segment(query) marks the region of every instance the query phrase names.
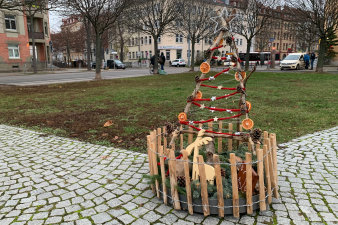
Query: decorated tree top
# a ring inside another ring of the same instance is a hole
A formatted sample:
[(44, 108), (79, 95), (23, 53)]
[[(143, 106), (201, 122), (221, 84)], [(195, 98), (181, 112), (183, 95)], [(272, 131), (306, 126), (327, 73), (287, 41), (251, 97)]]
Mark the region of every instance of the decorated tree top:
[[(250, 102), (246, 100), (246, 85), (247, 81), (255, 70), (251, 71), (249, 75), (242, 69), (237, 47), (235, 43), (234, 38), (230, 31), (230, 23), (236, 14), (235, 10), (224, 18), (224, 8), (218, 16), (213, 18), (216, 23), (215, 31), (217, 35), (212, 46), (207, 50), (205, 60), (200, 66), (201, 75), (195, 77), (196, 86), (192, 93), (188, 98), (184, 111), (178, 114), (179, 123), (183, 126), (187, 126), (193, 129), (195, 133), (203, 129), (204, 124), (214, 123), (220, 121), (235, 121), (239, 124), (246, 130), (251, 131), (255, 123), (248, 117), (252, 106)], [(230, 45), (231, 52), (226, 54), (231, 55), (231, 64), (215, 75), (208, 75), (210, 72), (210, 64), (212, 60), (225, 61), (227, 57), (214, 56), (215, 52)], [(243, 132), (239, 132), (239, 125), (236, 133), (229, 132), (206, 130), (204, 136), (215, 136), (229, 138), (235, 138), (239, 140), (247, 140), (250, 134)], [(224, 76), (234, 76), (230, 79), (238, 84), (234, 87), (228, 87), (223, 83), (231, 83), (224, 78)], [(202, 91), (202, 88), (206, 88), (217, 93), (206, 97)], [(203, 119), (204, 113), (199, 113), (196, 111), (206, 111), (207, 109), (210, 113), (207, 119)], [(177, 128), (173, 135), (170, 146), (180, 132)], [(231, 103), (239, 102), (237, 105), (229, 107)], [(218, 27), (221, 22), (221, 28)], [(233, 74), (229, 72), (234, 70)], [(220, 20), (219, 23), (216, 19)]]

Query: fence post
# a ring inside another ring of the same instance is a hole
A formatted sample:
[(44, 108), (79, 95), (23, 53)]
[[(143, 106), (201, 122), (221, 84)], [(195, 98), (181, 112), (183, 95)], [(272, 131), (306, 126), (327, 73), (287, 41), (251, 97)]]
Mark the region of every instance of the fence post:
[(169, 169), (170, 177), (171, 193), (174, 209), (180, 210), (181, 209), (180, 205), (178, 192), (177, 189), (177, 185), (176, 166), (176, 160), (174, 152), (174, 149), (170, 149), (169, 158)]
[(162, 145), (159, 149), (160, 159), (160, 166), (161, 172), (162, 184), (163, 198), (164, 204), (168, 205), (167, 204), (167, 193), (166, 180), (165, 173), (166, 175), (165, 169), (165, 165), (164, 156), (163, 147)]
[(236, 157), (234, 153), (231, 153), (230, 156), (231, 172), (232, 184), (232, 188), (233, 206), (233, 213), (234, 217), (239, 218), (239, 203), (238, 186), (237, 170), (236, 161)]
[(265, 176), (267, 184), (268, 204), (269, 202), (269, 205), (272, 201), (271, 185), (270, 172), (270, 159), (268, 151), (268, 149), (267, 145), (264, 145), (263, 148), (263, 153), (265, 172)]
[(252, 192), (253, 187), (252, 186), (252, 154), (247, 152), (246, 155), (246, 161), (245, 159), (246, 167), (246, 191), (247, 209), (247, 214), (251, 214), (253, 213)]
[(263, 161), (263, 150), (261, 149), (256, 149), (257, 154), (257, 158), (258, 162), (257, 168), (259, 179), (259, 195), (260, 207), (260, 211), (265, 211), (266, 209), (265, 194), (264, 179), (264, 175), (263, 168), (264, 170)]
[(208, 198), (207, 183), (206, 176), (204, 163), (203, 156), (199, 155), (198, 158), (199, 174), (200, 178), (201, 192), (202, 201), (202, 205), (204, 216), (206, 216), (210, 215), (209, 201)]
[(219, 210), (219, 217), (224, 217), (224, 204), (223, 189), (221, 173), (221, 168), (219, 162), (220, 164), (219, 156), (215, 154), (213, 157), (214, 166), (215, 170), (216, 181), (217, 193), (218, 204)]
[[(228, 139), (228, 151), (232, 151), (233, 149), (233, 141), (231, 137), (229, 138)], [(231, 123), (229, 123), (228, 128), (229, 129), (228, 133), (231, 134), (232, 134), (233, 126), (233, 124)]]
[(190, 177), (190, 175), (188, 154), (185, 149), (182, 151), (184, 163), (184, 168), (185, 178), (186, 186), (187, 202), (189, 214), (193, 214), (192, 196), (191, 186)]

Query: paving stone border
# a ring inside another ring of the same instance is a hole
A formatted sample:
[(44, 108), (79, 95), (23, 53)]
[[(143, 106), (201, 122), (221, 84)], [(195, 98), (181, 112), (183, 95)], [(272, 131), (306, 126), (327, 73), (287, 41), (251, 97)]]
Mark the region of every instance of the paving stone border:
[(0, 224), (32, 224), (139, 224), (245, 224), (316, 224), (338, 224), (338, 156), (338, 127), (301, 137), (280, 145), (278, 152), (279, 180), (281, 200), (274, 199), (270, 211), (262, 212), (255, 212), (253, 216), (244, 215), (239, 219), (228, 217), (221, 219), (216, 216), (189, 215), (184, 211), (175, 211), (171, 207), (163, 205), (152, 193), (143, 174), (148, 174), (147, 155), (120, 149), (106, 147), (82, 142), (66, 138), (45, 135), (37, 132), (15, 127), (0, 125)]

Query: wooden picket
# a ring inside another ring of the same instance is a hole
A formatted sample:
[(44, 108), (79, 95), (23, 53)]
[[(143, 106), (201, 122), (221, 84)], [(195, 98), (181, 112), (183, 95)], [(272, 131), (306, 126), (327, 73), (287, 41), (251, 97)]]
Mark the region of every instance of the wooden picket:
[[(233, 149), (233, 141), (230, 137), (228, 140), (228, 151), (232, 151)], [(232, 134), (233, 126), (232, 122), (231, 124), (230, 122), (228, 125), (228, 131), (229, 129), (228, 133), (231, 134)]]
[(252, 198), (252, 189), (253, 191), (252, 182), (252, 154), (247, 152), (246, 155), (246, 161), (245, 159), (246, 167), (246, 196), (247, 210), (247, 214), (253, 214), (253, 208), (252, 203), (253, 205)]
[[(250, 137), (247, 143), (250, 152), (246, 152), (245, 163), (245, 177), (246, 189), (244, 190), (246, 195), (246, 211), (248, 215), (253, 213), (253, 185), (253, 173), (252, 164), (256, 162), (252, 162), (252, 154), (257, 154), (257, 168), (259, 193), (259, 207), (261, 211), (265, 211), (267, 207), (266, 204), (266, 198), (269, 205), (272, 201), (272, 196), (278, 198), (277, 157), (277, 152), (276, 135), (264, 132), (263, 146), (259, 143), (254, 144)], [(177, 166), (175, 154), (175, 144), (169, 149), (167, 145), (166, 127), (162, 127), (150, 132), (147, 138), (147, 149), (149, 161), (149, 171), (150, 175), (158, 175), (160, 168), (161, 178), (161, 187), (157, 178), (154, 184), (150, 185), (153, 191), (159, 198), (161, 191), (164, 204), (168, 204), (168, 199), (170, 196), (174, 208), (180, 211), (181, 205), (177, 187), (177, 179), (176, 168)], [(238, 173), (239, 167), (237, 164), (235, 153), (230, 153), (230, 162), (232, 189), (232, 200), (233, 216), (238, 218), (240, 210), (239, 199), (239, 190), (238, 181), (240, 177)], [(198, 160), (199, 179), (201, 191), (202, 211), (205, 216), (212, 214), (209, 203), (207, 186), (208, 184), (206, 171), (203, 156), (199, 155)], [(213, 156), (213, 166), (215, 170), (215, 183), (217, 191), (217, 204), (219, 217), (225, 217), (225, 202), (223, 196), (223, 188), (220, 163), (219, 156), (215, 154)], [(186, 202), (188, 213), (193, 215), (194, 211), (191, 184), (191, 178), (188, 154), (183, 148), (182, 144), (179, 145), (183, 158), (186, 194)], [(223, 141), (228, 140), (228, 150), (233, 149), (233, 142), (232, 138), (218, 137), (218, 153), (222, 152)], [(169, 160), (168, 166), (169, 166), (170, 194), (168, 197), (168, 190), (166, 184), (166, 170), (164, 157), (168, 156)], [(193, 142), (194, 134), (189, 132), (187, 136), (181, 134), (182, 138), (179, 142), (184, 143), (183, 139), (187, 137), (189, 141)], [(221, 132), (224, 124), (220, 121), (217, 128)], [(213, 130), (213, 124), (208, 122), (208, 130)], [(229, 124), (229, 131), (233, 133), (232, 124)], [(159, 167), (158, 164), (158, 157), (159, 159)]]
[(214, 164), (215, 162), (214, 168), (215, 166), (216, 185), (217, 189), (217, 195), (219, 211), (219, 217), (224, 217), (224, 205), (223, 188), (221, 172), (221, 168), (219, 163), (220, 163), (219, 157), (218, 155), (214, 155), (213, 158)]

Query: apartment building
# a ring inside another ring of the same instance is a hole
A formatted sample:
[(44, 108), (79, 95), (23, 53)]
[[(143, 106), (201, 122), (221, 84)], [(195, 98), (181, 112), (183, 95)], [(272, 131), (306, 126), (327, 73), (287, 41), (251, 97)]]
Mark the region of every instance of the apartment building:
[[(48, 12), (42, 13), (36, 13), (32, 21), (22, 12), (15, 10), (5, 10), (1, 9), (0, 14), (0, 71), (10, 71), (14, 70), (27, 71), (32, 70), (32, 60), (33, 54), (32, 37), (34, 37), (36, 45), (36, 50), (35, 48), (38, 69), (44, 69), (51, 62), (50, 41), (49, 16)], [(30, 28), (32, 23), (33, 30)]]
[[(164, 53), (165, 56), (168, 63), (176, 59), (183, 59), (188, 63), (188, 58), (191, 53), (191, 44), (188, 39), (183, 36), (183, 35), (179, 33), (177, 34), (172, 34), (162, 35), (158, 40), (158, 46), (160, 53)], [(147, 62), (154, 53), (154, 49), (153, 40), (152, 36), (147, 35), (138, 33), (140, 34), (133, 35), (127, 42), (128, 50), (126, 62), (131, 62), (138, 63), (140, 60), (142, 64)], [(207, 38), (198, 41), (195, 45), (195, 57), (197, 60), (203, 58), (204, 52), (205, 50), (209, 49), (213, 42), (213, 39), (209, 38)], [(246, 51), (246, 40), (242, 36), (235, 34), (235, 39), (240, 53)], [(228, 52), (230, 52), (230, 48), (226, 48), (224, 49), (220, 49), (220, 53), (223, 57)]]

